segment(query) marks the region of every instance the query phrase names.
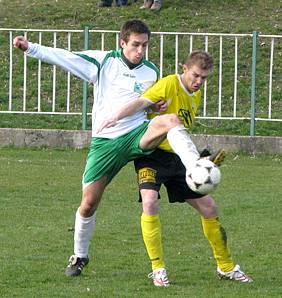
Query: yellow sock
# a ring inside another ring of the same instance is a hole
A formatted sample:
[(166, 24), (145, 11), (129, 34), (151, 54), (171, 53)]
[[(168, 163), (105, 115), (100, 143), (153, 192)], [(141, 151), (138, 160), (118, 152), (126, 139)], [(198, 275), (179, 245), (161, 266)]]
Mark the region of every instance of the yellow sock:
[(221, 225), (218, 218), (214, 218), (206, 219), (201, 217), (204, 234), (210, 243), (212, 248), (214, 257), (217, 263), (217, 266), (224, 272), (229, 272), (234, 268), (234, 264), (232, 260), (230, 251), (227, 244), (227, 238), (226, 233), (224, 229)]
[(165, 268), (165, 264), (163, 258), (163, 252), (161, 236), (161, 227), (159, 215), (146, 215), (143, 213), (141, 217), (141, 226), (143, 238), (147, 252), (151, 261), (153, 270), (159, 268)]

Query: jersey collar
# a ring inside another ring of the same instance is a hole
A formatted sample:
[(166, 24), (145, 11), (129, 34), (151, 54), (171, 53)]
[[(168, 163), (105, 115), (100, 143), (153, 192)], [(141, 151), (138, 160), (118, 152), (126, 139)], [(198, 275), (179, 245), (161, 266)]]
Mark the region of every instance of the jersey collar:
[(193, 96), (194, 94), (194, 92), (190, 93), (187, 88), (186, 88), (182, 82), (179, 74), (177, 74), (177, 77), (180, 84), (183, 89), (189, 96)]
[(123, 50), (121, 50), (121, 57), (123, 62), (127, 65), (130, 70), (131, 68), (131, 70), (135, 68), (143, 63), (143, 57), (141, 60), (138, 64), (131, 63), (125, 56), (123, 53)]

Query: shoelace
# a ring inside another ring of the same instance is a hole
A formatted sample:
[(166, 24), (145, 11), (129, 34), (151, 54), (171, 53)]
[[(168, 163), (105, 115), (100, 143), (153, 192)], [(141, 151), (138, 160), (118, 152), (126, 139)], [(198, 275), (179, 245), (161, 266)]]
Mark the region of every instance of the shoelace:
[(237, 269), (237, 270), (233, 272), (232, 277), (232, 278), (242, 280), (242, 281), (244, 280), (248, 281), (247, 280), (249, 281), (250, 279), (246, 274), (239, 269)]
[[(152, 272), (148, 274), (148, 278), (153, 279), (155, 278), (154, 272)], [(164, 276), (166, 280), (167, 278), (167, 277), (165, 273), (163, 271), (162, 274), (161, 273), (159, 277), (161, 280)]]
[(73, 256), (71, 256), (69, 260), (69, 265), (67, 266), (73, 266), (77, 265), (79, 269), (80, 268), (83, 268), (85, 266), (85, 262), (81, 259), (77, 257)]
[(158, 275), (158, 278), (156, 278), (156, 274), (153, 273), (155, 272), (152, 272), (148, 274), (148, 278), (153, 279), (153, 280), (156, 279), (161, 280), (165, 283), (169, 283), (166, 273), (166, 271), (162, 271), (161, 274)]
[(153, 279), (154, 277), (154, 273), (152, 272), (148, 274), (148, 278)]
[(237, 265), (233, 268), (235, 269), (226, 276), (230, 278), (230, 279), (239, 280), (243, 282), (250, 282), (254, 281), (250, 277), (240, 270), (240, 266), (238, 265)]

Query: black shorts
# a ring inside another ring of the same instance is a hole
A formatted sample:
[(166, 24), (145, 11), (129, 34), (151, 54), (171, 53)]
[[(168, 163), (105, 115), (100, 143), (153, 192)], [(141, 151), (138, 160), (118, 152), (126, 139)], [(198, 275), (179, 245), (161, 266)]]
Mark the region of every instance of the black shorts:
[[(139, 189), (151, 189), (156, 191), (159, 193), (160, 188), (163, 183), (166, 188), (170, 204), (171, 203), (179, 202), (182, 203), (187, 199), (194, 199), (199, 198), (204, 196), (195, 192), (191, 190), (188, 186), (186, 182), (186, 170), (180, 159), (176, 154), (167, 152), (159, 149), (157, 149), (149, 155), (139, 158), (134, 161), (135, 169), (138, 177)], [(160, 193), (159, 196), (160, 199)]]

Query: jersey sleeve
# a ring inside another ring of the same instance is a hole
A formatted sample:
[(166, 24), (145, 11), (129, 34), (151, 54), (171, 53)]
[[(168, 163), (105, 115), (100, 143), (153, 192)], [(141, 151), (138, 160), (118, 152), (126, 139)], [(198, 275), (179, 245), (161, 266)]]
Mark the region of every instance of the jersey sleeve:
[[(75, 53), (64, 49), (48, 47), (44, 46), (34, 43), (29, 42), (28, 46), (27, 55), (38, 59), (44, 62), (54, 65), (58, 66), (63, 69), (70, 72), (76, 76), (88, 82), (95, 83), (98, 77), (100, 66), (100, 62), (103, 58), (107, 52), (97, 51), (97, 57), (94, 56), (96, 51), (88, 51)], [(92, 52), (92, 56), (88, 53)]]
[(165, 82), (168, 81), (164, 79), (160, 79), (160, 80), (142, 94), (141, 97), (142, 98), (152, 102), (155, 103), (161, 100), (162, 100), (166, 101), (167, 99), (166, 92), (169, 87), (169, 85)]

